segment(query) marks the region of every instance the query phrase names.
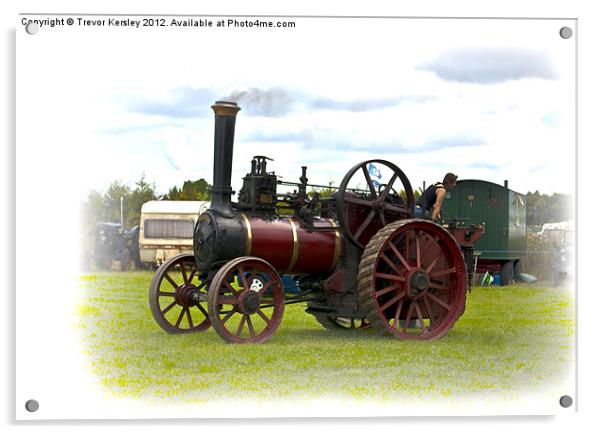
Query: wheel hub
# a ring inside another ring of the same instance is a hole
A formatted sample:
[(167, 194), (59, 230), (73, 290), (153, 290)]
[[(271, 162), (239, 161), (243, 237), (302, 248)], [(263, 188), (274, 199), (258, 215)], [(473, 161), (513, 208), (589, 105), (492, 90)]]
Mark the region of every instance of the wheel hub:
[(197, 291), (196, 286), (189, 284), (183, 284), (178, 287), (175, 292), (175, 299), (179, 305), (184, 306), (190, 306), (195, 305), (196, 301), (194, 296)]
[(428, 289), (430, 285), (430, 280), (428, 275), (425, 271), (421, 270), (416, 270), (411, 276), (409, 280), (410, 287), (409, 290), (409, 294), (411, 297), (415, 297)]
[(252, 314), (256, 312), (259, 308), (261, 299), (259, 295), (254, 291), (246, 291), (242, 294), (241, 299), (240, 305), (243, 312), (247, 314)]
[(384, 209), (384, 204), (385, 206), (384, 200), (383, 200), (379, 198), (372, 202), (372, 209), (377, 212), (378, 212)]

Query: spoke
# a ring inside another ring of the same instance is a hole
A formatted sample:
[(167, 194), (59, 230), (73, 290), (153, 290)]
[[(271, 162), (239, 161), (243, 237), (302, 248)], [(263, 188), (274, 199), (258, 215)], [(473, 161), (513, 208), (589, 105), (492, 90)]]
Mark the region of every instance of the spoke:
[(424, 262), (430, 253), (432, 249), (437, 243), (437, 238), (435, 238), (433, 237), (429, 242), (425, 249), (421, 259), (421, 262)]
[(422, 297), (421, 299), (424, 301), (428, 315), (430, 322), (429, 320), (429, 325), (428, 330), (432, 329), (434, 322), (435, 319), (429, 302), (427, 297)]
[(411, 319), (411, 315), (417, 302), (413, 301), (412, 301), (408, 310), (402, 331), (402, 332), (406, 333), (407, 331), (408, 326)]
[(169, 275), (170, 274), (165, 273), (164, 276), (167, 281), (176, 289), (180, 288), (179, 287), (175, 282)]
[(174, 301), (163, 310), (160, 312), (164, 315), (176, 305), (177, 305), (177, 301)]
[(439, 270), (428, 274), (431, 279), (439, 277), (455, 272), (455, 268), (449, 268), (447, 269)]
[(405, 268), (409, 271), (411, 267), (409, 265), (398, 250), (391, 241), (389, 241), (389, 245), (393, 251)]
[(371, 179), (367, 168), (366, 165), (363, 165), (362, 168), (363, 173), (369, 187), (371, 194), (372, 198), (376, 198), (377, 196), (374, 186)]
[(222, 324), (226, 325), (224, 324), (237, 312), (233, 309), (230, 311), (222, 318), (221, 319)]
[(438, 256), (434, 258), (434, 259), (431, 263), (426, 269), (427, 273), (430, 273), (431, 271), (439, 260), (439, 256)]
[(402, 291), (382, 306), (380, 307), (381, 311), (383, 311), (384, 313), (385, 310), (396, 302), (402, 299), (406, 294), (406, 292), (404, 291)]
[(250, 316), (251, 315), (247, 315), (246, 317), (248, 326), (251, 336), (251, 337), (255, 337), (256, 336), (255, 333)]
[(415, 237), (416, 243), (416, 255), (417, 267), (421, 268), (421, 255), (419, 231), (418, 230), (414, 230)]
[(243, 328), (246, 321), (246, 316), (247, 315), (243, 314), (240, 321), (238, 328), (236, 332), (236, 336), (239, 337), (240, 337)]
[(398, 266), (394, 264), (383, 251), (381, 255), (381, 256), (394, 271), (400, 275), (401, 275), (401, 270), (396, 267)]
[(450, 289), (445, 285), (441, 283), (431, 281), (430, 283), (430, 287), (432, 288), (444, 290)]
[(368, 207), (372, 207), (372, 201), (368, 201), (368, 200), (357, 198), (353, 196), (345, 196), (344, 199), (345, 202)]
[(180, 267), (180, 271), (183, 278), (184, 283), (188, 283), (188, 278), (187, 276), (184, 268), (185, 268), (183, 263), (181, 263), (179, 269)]
[(406, 279), (398, 275), (395, 275), (383, 273), (374, 273), (374, 277), (386, 279), (395, 281), (404, 282), (405, 282)]
[(208, 312), (198, 303), (196, 303), (195, 306), (202, 312), (205, 317), (208, 317)]
[(233, 295), (237, 296), (239, 293), (239, 291), (235, 290), (230, 283), (226, 280), (223, 282), (227, 289), (231, 291)]
[(375, 297), (377, 298), (384, 294), (391, 292), (391, 291), (396, 289), (400, 287), (399, 286), (398, 284), (394, 284), (392, 285), (387, 287), (376, 292), (375, 293)]
[(261, 290), (257, 292), (258, 296), (262, 297), (269, 287), (273, 285), (274, 282), (272, 277), (270, 276), (269, 280), (266, 282)]
[(187, 305), (185, 308), (188, 321), (190, 328), (194, 328), (192, 318), (189, 307)]
[(252, 286), (254, 283), (255, 278), (257, 269), (253, 269), (252, 272), (252, 273), (249, 280), (248, 281), (250, 282), (250, 286)]
[(437, 303), (449, 311), (451, 308), (451, 306), (447, 304), (431, 293), (428, 293), (427, 291), (426, 296), (432, 299)]
[(410, 215), (410, 212), (404, 207), (398, 206), (388, 203), (385, 204), (385, 208), (388, 212), (389, 211), (397, 213), (401, 213), (405, 215)]
[(159, 291), (158, 294), (158, 296), (166, 296), (173, 297), (175, 296), (175, 292), (169, 292)]
[(270, 321), (270, 320), (261, 310), (261, 308), (256, 311), (256, 312), (268, 325)]
[(196, 269), (196, 265), (197, 264), (193, 265), (188, 276), (188, 281), (187, 279), (186, 283), (191, 283), (195, 274)]
[(364, 231), (372, 220), (374, 218), (375, 214), (374, 210), (371, 210), (364, 222), (362, 224), (354, 235), (354, 239), (359, 240), (359, 238)]
[(244, 290), (248, 291), (249, 290), (249, 286), (245, 276), (244, 270), (242, 267), (238, 267), (238, 271), (241, 282), (243, 284)]
[(385, 198), (392, 187), (397, 177), (397, 175), (395, 172), (393, 175), (386, 186), (385, 190), (381, 193), (380, 197), (381, 199)]
[(185, 309), (183, 307), (178, 318), (175, 325), (176, 328), (179, 328), (181, 322), (183, 318), (185, 313)]
[(397, 329), (399, 323), (401, 311), (403, 304), (403, 300), (400, 300), (397, 306), (394, 318), (393, 327), (393, 329)]
[(384, 215), (384, 211), (382, 210), (380, 210), (378, 214), (382, 225), (383, 227), (387, 225), (387, 223)]
[(425, 331), (425, 326), (421, 311), (419, 305), (420, 304), (416, 301), (415, 305), (415, 309), (418, 316), (419, 321), (422, 330), (421, 333), (424, 333)]

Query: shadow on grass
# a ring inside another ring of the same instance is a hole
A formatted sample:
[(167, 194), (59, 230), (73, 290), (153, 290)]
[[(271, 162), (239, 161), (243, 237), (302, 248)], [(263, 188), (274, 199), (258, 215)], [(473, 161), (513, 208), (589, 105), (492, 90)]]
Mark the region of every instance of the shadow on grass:
[[(339, 342), (352, 341), (356, 342), (367, 341), (376, 341), (386, 343), (404, 343), (410, 341), (403, 341), (389, 335), (382, 334), (372, 329), (335, 330), (295, 327), (291, 326), (279, 329), (266, 343), (286, 343), (291, 342), (309, 344), (314, 343), (318, 340), (324, 342)], [(412, 341), (413, 344), (420, 344), (431, 345), (436, 342), (444, 344), (464, 345), (464, 344), (488, 346), (492, 345), (501, 346), (514, 342), (517, 338), (514, 330), (509, 330), (494, 326), (486, 329), (481, 328), (477, 330), (473, 327), (456, 327), (445, 336), (433, 341)], [(146, 330), (138, 332), (129, 332), (122, 334), (122, 337), (129, 336), (133, 338), (156, 341), (157, 344), (178, 342), (191, 344), (198, 343), (214, 344), (219, 343), (231, 345), (225, 341), (211, 328), (205, 331), (191, 334), (170, 334), (153, 326)]]

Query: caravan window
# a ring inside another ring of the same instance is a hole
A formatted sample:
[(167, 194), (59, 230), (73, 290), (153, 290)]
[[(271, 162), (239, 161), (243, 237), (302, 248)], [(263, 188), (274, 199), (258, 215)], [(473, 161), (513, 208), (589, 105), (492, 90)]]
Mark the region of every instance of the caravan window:
[(194, 224), (193, 220), (147, 219), (144, 224), (144, 238), (162, 238), (185, 239), (193, 239), (193, 228)]

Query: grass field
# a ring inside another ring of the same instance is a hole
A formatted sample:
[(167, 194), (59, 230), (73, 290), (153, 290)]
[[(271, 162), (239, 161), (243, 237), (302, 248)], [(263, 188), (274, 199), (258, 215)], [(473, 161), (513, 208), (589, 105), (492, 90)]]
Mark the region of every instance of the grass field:
[(337, 397), (388, 400), (403, 397), (429, 398), (494, 394), (499, 397), (511, 397), (525, 391), (534, 392), (567, 377), (574, 363), (574, 304), (572, 295), (567, 289), (520, 286), (477, 288), (468, 296), (466, 312), (447, 336), (440, 340), (431, 342), (404, 342), (376, 335), (370, 329), (336, 332), (325, 330), (312, 316), (305, 313), (303, 305), (288, 305), (277, 333), (267, 343), (259, 345), (228, 345), (211, 329), (202, 333), (170, 336), (155, 324), (148, 306), (148, 287), (152, 277), (150, 271), (85, 275), (81, 277), (82, 295), (78, 310), (83, 350), (89, 355), (90, 367), (111, 394), (155, 400), (179, 398), (188, 401), (201, 402), (223, 397), (248, 398), (276, 398)]

